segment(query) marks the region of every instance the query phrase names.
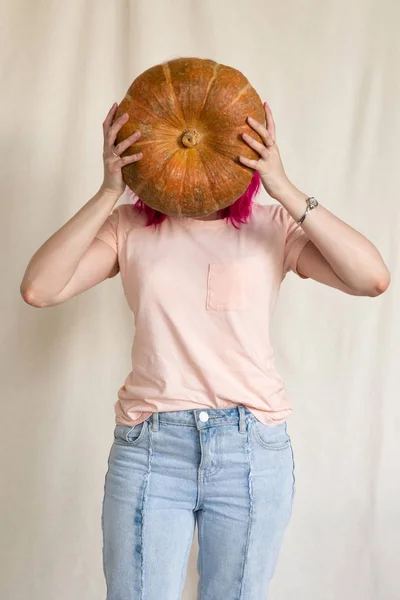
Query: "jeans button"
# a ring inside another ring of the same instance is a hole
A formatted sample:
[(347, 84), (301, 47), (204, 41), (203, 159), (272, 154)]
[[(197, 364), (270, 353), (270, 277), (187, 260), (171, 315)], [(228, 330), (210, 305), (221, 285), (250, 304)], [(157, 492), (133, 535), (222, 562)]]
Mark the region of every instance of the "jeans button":
[(209, 417), (207, 413), (208, 412), (202, 411), (199, 415), (199, 419), (203, 422), (204, 422), (208, 421)]

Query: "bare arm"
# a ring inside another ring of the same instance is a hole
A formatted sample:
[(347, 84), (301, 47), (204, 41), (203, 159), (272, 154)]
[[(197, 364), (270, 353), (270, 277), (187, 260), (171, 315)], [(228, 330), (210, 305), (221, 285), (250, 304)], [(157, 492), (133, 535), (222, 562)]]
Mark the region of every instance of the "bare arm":
[[(386, 290), (390, 283), (390, 273), (380, 253), (373, 243), (359, 232), (320, 205), (308, 215), (302, 226), (310, 241), (303, 247), (298, 259), (297, 270), (300, 274), (355, 296), (378, 296)], [(282, 204), (294, 220), (299, 220), (305, 209), (307, 196), (292, 184), (285, 173), (276, 141), (276, 129), (271, 110), (265, 101), (264, 106), (267, 127), (249, 117), (249, 124), (261, 137), (263, 145), (244, 132), (242, 137), (261, 157), (257, 160), (251, 160), (241, 156), (240, 159), (243, 164), (258, 171), (264, 187), (268, 194)]]
[[(351, 295), (373, 297), (382, 294), (390, 284), (390, 273), (379, 251), (370, 240), (322, 206), (320, 205), (308, 215), (302, 226), (310, 241), (303, 249), (299, 256), (297, 266), (298, 272), (313, 279), (341, 290)], [(289, 183), (276, 198), (288, 211), (295, 220), (299, 219), (304, 211), (307, 195), (296, 188), (293, 184)]]
[(118, 105), (114, 104), (103, 123), (104, 143), (103, 153), (104, 169), (104, 180), (98, 192), (66, 223), (51, 236), (34, 254), (28, 264), (20, 286), (20, 293), (27, 303), (37, 307), (44, 307), (58, 304), (77, 294), (118, 273), (119, 269), (117, 253), (101, 240), (94, 238), (126, 187), (122, 177), (122, 166), (142, 159), (142, 153), (120, 157), (114, 156), (113, 151), (120, 155), (141, 137), (137, 131), (115, 147), (116, 134), (127, 120), (127, 116), (123, 115), (113, 123), (114, 116)]
[[(117, 255), (111, 247), (103, 248), (107, 244), (94, 238), (120, 196), (99, 190), (74, 216), (57, 231), (38, 249), (31, 259), (26, 269), (20, 288), (21, 295), (27, 303), (37, 307), (53, 306), (75, 295), (76, 276), (82, 278), (82, 270), (86, 272), (87, 287), (79, 291), (83, 291), (118, 272), (118, 262)], [(69, 288), (69, 294), (65, 294), (66, 288)]]

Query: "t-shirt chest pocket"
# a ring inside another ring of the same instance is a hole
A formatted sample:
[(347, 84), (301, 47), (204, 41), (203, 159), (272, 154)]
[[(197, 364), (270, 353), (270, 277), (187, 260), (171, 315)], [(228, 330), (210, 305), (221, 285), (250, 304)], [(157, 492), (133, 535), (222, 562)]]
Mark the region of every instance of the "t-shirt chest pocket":
[(249, 258), (234, 260), (222, 263), (209, 263), (208, 268), (207, 293), (206, 306), (207, 310), (247, 310), (251, 308), (254, 297), (258, 279), (260, 275), (260, 259), (256, 257), (249, 257)]

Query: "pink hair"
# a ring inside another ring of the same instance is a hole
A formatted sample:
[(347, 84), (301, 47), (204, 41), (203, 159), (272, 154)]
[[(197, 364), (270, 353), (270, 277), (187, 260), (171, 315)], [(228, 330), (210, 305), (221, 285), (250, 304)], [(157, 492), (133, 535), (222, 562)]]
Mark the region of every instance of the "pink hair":
[[(247, 223), (252, 213), (253, 202), (260, 189), (261, 181), (259, 173), (255, 170), (249, 185), (245, 191), (234, 203), (227, 207), (218, 211), (220, 218), (227, 218), (235, 228), (238, 228), (236, 223)], [(132, 207), (139, 215), (143, 210), (147, 218), (146, 226), (154, 225), (156, 227), (162, 223), (167, 217), (167, 215), (146, 205), (135, 193), (128, 189), (128, 194), (137, 198)]]

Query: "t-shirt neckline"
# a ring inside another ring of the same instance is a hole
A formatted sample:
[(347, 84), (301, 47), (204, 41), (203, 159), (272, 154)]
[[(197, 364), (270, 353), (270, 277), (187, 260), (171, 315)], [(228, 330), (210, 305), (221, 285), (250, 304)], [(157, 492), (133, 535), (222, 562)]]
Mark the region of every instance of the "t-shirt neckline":
[(187, 226), (193, 227), (206, 228), (210, 228), (219, 227), (223, 225), (227, 222), (227, 217), (210, 220), (205, 220), (188, 217), (180, 216), (182, 217), (173, 217), (168, 217), (172, 220), (170, 221)]

